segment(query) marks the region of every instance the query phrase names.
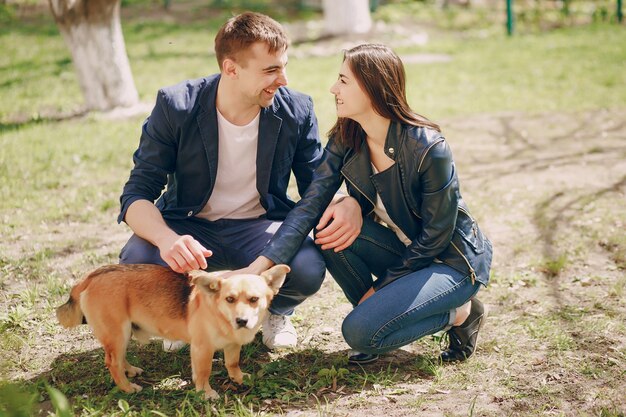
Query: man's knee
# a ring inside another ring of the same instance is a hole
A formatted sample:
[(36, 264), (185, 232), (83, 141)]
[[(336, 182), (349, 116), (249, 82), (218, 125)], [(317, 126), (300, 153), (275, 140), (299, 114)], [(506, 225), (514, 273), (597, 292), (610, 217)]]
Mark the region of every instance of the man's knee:
[(323, 258), (317, 249), (313, 247), (312, 250), (308, 250), (304, 253), (300, 253), (294, 258), (290, 264), (291, 270), (289, 277), (292, 282), (290, 286), (297, 290), (300, 294), (307, 297), (313, 295), (320, 289), (326, 274), (326, 266)]
[(296, 290), (303, 296), (308, 297), (314, 294), (319, 290), (326, 275), (326, 266), (321, 256), (316, 260), (312, 260), (307, 263), (291, 263), (291, 269), (290, 278), (294, 281), (293, 283)]
[(119, 264), (158, 264), (167, 266), (160, 256), (159, 249), (149, 242), (133, 234), (121, 251), (119, 257)]

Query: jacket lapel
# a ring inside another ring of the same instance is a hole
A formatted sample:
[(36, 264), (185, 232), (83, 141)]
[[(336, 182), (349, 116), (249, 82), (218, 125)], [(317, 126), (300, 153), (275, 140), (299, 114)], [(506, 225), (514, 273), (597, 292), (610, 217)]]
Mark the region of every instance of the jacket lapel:
[(211, 189), (213, 186), (217, 175), (218, 161), (218, 149), (219, 141), (216, 102), (217, 88), (219, 83), (220, 77), (218, 76), (206, 85), (199, 98), (201, 108), (198, 114), (197, 119), (198, 128), (201, 136), (209, 166), (209, 175), (211, 179)]
[(257, 189), (262, 197), (266, 196), (268, 192), (270, 178), (278, 139), (282, 123), (282, 119), (276, 115), (279, 105), (275, 96), (272, 106), (262, 109), (259, 122), (259, 130), (257, 150), (256, 165), (257, 174), (256, 179)]
[(350, 182), (374, 205), (376, 200), (376, 191), (370, 179), (372, 174), (371, 161), (367, 149), (367, 145), (364, 141), (359, 151), (345, 163), (341, 171), (345, 178)]

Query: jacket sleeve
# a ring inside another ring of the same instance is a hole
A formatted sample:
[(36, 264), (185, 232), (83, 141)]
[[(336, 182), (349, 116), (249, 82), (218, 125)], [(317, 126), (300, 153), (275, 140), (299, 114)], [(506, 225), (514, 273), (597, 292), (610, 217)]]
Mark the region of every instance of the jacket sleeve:
[(340, 149), (333, 145), (334, 141), (331, 139), (323, 151), (320, 163), (313, 175), (313, 180), (300, 200), (288, 215), (260, 255), (267, 257), (277, 264), (281, 263), (288, 264), (296, 254), (305, 238), (316, 224), (342, 183), (341, 168), (343, 164), (343, 156)]
[(305, 192), (312, 180), (314, 171), (321, 162), (323, 151), (322, 145), (319, 139), (319, 135), (317, 119), (313, 109), (313, 103), (311, 98), (307, 97), (306, 114), (292, 165), (292, 170), (296, 179), (299, 194), (302, 198)]
[(421, 218), (422, 229), (415, 238), (407, 247), (400, 264), (389, 269), (384, 277), (374, 282), (374, 289), (378, 290), (399, 278), (409, 273), (426, 267), (432, 263), (436, 257), (448, 247), (452, 238), (455, 228), (458, 204), (458, 183), (450, 148), (443, 138), (428, 149), (421, 165), (416, 168), (420, 171), (418, 175), (418, 183), (413, 185), (413, 191), (421, 193), (421, 198), (415, 198), (416, 202), (421, 200), (420, 212), (415, 214)]
[(161, 89), (157, 96), (156, 103), (151, 114), (143, 124), (139, 145), (133, 156), (134, 166), (120, 196), (121, 211), (118, 217), (118, 223), (124, 221), (128, 207), (136, 200), (144, 199), (153, 202), (160, 196), (167, 182), (168, 174), (172, 173), (175, 169), (177, 149), (174, 131), (170, 122), (168, 113), (167, 100), (164, 93)]

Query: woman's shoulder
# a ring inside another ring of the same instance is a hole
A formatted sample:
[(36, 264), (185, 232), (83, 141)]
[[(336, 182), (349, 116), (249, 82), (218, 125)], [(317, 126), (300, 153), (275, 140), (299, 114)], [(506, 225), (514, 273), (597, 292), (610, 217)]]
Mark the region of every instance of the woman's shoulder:
[(452, 160), (452, 153), (449, 146), (441, 132), (431, 127), (423, 126), (405, 125), (406, 139), (404, 142), (405, 150), (408, 154), (413, 155), (413, 159), (419, 161), (418, 170), (423, 166), (429, 165), (435, 160), (444, 161), (448, 161)]
[(404, 125), (404, 129), (406, 134), (405, 146), (414, 152), (418, 153), (425, 152), (431, 149), (441, 147), (436, 145), (441, 144), (445, 147), (445, 139), (441, 132), (433, 128), (426, 126)]
[(438, 141), (444, 139), (444, 138), (441, 132), (433, 128), (426, 126), (404, 125), (407, 133), (407, 138), (419, 142), (430, 143)]

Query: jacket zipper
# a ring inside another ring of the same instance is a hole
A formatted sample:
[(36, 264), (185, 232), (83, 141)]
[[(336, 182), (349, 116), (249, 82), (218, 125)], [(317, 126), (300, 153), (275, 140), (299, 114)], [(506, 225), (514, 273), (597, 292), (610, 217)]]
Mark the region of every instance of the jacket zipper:
[(366, 214), (368, 215), (373, 212), (376, 206), (375, 202), (374, 202), (368, 197), (366, 193), (365, 193), (352, 181), (345, 175), (344, 174), (344, 178), (354, 187), (371, 203), (373, 208)]
[[(444, 141), (444, 139), (440, 137), (439, 139), (435, 141), (426, 148), (423, 153), (418, 166), (417, 170), (418, 174), (420, 170), (424, 160), (431, 148), (440, 143)], [(411, 211), (417, 218), (422, 219), (422, 217), (411, 207), (410, 206)], [(471, 217), (467, 211), (466, 214)]]
[(472, 222), (476, 222), (475, 221), (471, 214), (465, 209), (463, 207), (459, 206), (458, 209), (459, 210), (465, 213), (472, 221)]
[[(476, 276), (475, 271), (464, 254), (460, 251), (458, 247), (452, 241), (450, 242), (455, 249), (464, 260), (469, 268), (472, 285), (474, 285), (476, 280)], [(371, 203), (373, 208), (367, 213), (368, 215), (375, 210), (376, 204), (352, 181), (344, 173), (344, 178), (353, 186)], [(475, 229), (475, 222), (471, 215), (467, 211), (460, 207), (457, 209), (462, 211), (469, 216), (473, 223), (472, 228), (475, 236), (477, 233)], [(420, 168), (424, 158), (430, 148), (440, 142), (444, 140), (440, 138), (440, 140), (430, 145), (426, 150), (419, 164)], [(411, 210), (416, 217), (421, 218), (411, 207)]]
[(427, 147), (424, 151), (418, 165), (417, 172), (418, 172), (418, 174), (421, 169), (421, 167), (426, 156), (432, 147), (444, 141), (445, 140), (441, 137), (440, 137)]
[(470, 273), (471, 280), (473, 285), (475, 284), (476, 276), (475, 271), (464, 254), (460, 251), (458, 247), (452, 241), (450, 242), (455, 249), (459, 254), (465, 261), (469, 269)]
[(472, 232), (475, 238), (477, 238), (477, 234), (478, 232), (477, 228), (477, 224), (475, 220), (469, 212), (463, 208), (459, 206), (458, 209), (458, 210), (463, 212), (469, 217), (472, 222)]

